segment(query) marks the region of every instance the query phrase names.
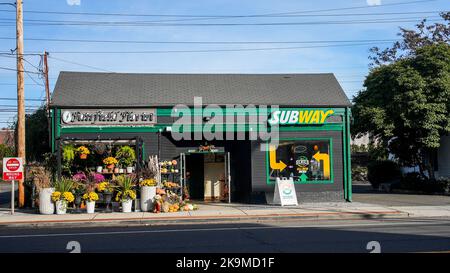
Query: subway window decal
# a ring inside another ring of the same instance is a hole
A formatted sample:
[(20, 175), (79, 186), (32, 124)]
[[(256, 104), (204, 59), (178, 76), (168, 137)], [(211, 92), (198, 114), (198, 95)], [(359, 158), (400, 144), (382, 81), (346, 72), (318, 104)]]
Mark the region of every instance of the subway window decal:
[(278, 147), (270, 146), (268, 153), (268, 182), (274, 183), (277, 177), (292, 177), (295, 182), (300, 183), (332, 183), (332, 174), (331, 147), (330, 140), (280, 140)]

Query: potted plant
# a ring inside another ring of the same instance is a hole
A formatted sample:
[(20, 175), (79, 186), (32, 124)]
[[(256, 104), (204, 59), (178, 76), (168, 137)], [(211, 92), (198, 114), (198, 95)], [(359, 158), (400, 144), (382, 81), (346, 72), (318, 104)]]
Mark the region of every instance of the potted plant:
[(140, 182), (141, 197), (140, 198), (140, 206), (142, 211), (147, 212), (153, 210), (153, 204), (154, 198), (156, 195), (156, 186), (157, 184), (155, 179), (153, 178), (148, 178), (150, 179), (145, 179)]
[(75, 157), (75, 149), (73, 145), (64, 145), (62, 149), (62, 165), (63, 171), (71, 175), (71, 171), (72, 163)]
[(133, 176), (129, 175), (121, 175), (116, 178), (118, 188), (118, 192), (116, 196), (116, 201), (122, 203), (122, 212), (131, 212), (132, 206), (132, 201), (136, 199), (136, 193), (134, 189), (135, 184), (135, 180)]
[(99, 198), (97, 193), (91, 189), (90, 189), (83, 195), (83, 199), (84, 199), (86, 203), (87, 213), (90, 214), (94, 213), (95, 211), (95, 203)]
[(55, 191), (52, 193), (51, 198), (52, 196), (52, 201), (55, 202), (56, 208), (56, 213), (59, 214), (64, 214), (66, 213), (68, 204), (74, 201), (75, 198), (71, 191), (74, 185), (74, 181), (70, 179), (63, 177), (59, 179), (58, 179), (55, 184)]
[(110, 157), (105, 158), (103, 161), (104, 164), (108, 166), (106, 167), (111, 171), (109, 172), (113, 172), (114, 167), (118, 162), (116, 158), (110, 156)]
[(127, 168), (127, 173), (132, 173), (132, 167), (136, 159), (136, 155), (134, 149), (127, 145), (120, 147), (116, 153), (116, 157), (119, 158), (119, 163), (123, 166)]
[(43, 167), (34, 167), (30, 172), (33, 178), (33, 182), (36, 188), (39, 198), (39, 212), (42, 214), (54, 214), (55, 207), (52, 201), (51, 196), (55, 189), (52, 186), (52, 174), (48, 170)]
[(86, 189), (86, 185), (83, 182), (79, 181), (74, 181), (72, 192), (74, 196), (75, 200), (74, 198), (75, 210), (71, 212), (74, 213), (81, 213), (80, 207), (81, 207), (83, 193), (84, 193)]
[(89, 149), (85, 146), (81, 146), (77, 148), (76, 151), (79, 155), (80, 159), (84, 160), (87, 159), (87, 155), (90, 154), (90, 153)]
[(103, 197), (106, 204), (106, 207), (105, 212), (108, 213), (112, 212), (112, 210), (110, 207), (112, 196), (112, 195), (114, 192), (115, 187), (111, 183), (107, 181), (102, 181), (104, 182), (99, 183), (97, 187), (97, 190), (103, 194)]

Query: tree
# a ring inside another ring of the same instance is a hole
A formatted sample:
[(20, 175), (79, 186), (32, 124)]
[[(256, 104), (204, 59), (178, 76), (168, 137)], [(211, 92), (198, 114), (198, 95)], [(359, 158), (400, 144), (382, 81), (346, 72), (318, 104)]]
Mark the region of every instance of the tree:
[(448, 113), (450, 109), (450, 44), (443, 42), (435, 42), (415, 48), (413, 53), (400, 57), (388, 64), (383, 64), (371, 70), (364, 83), (365, 90), (360, 91), (354, 99), (353, 111), (355, 123), (351, 132), (355, 135), (369, 133), (378, 140), (402, 163), (407, 166), (418, 166), (422, 176), (427, 177), (426, 171), (430, 179), (434, 179), (435, 154), (440, 144), (440, 137), (450, 132), (450, 119)]
[(423, 19), (420, 23), (416, 25), (417, 30), (409, 30), (404, 28), (400, 28), (400, 33), (396, 34), (403, 38), (399, 41), (395, 42), (392, 46), (382, 50), (377, 47), (370, 48), (371, 54), (368, 59), (372, 60), (371, 66), (378, 66), (384, 64), (389, 64), (401, 59), (411, 56), (414, 56), (417, 50), (424, 46), (429, 45), (443, 43), (449, 43), (450, 35), (450, 12), (443, 12), (439, 15), (444, 19), (444, 23), (435, 23), (430, 25), (426, 25), (427, 20)]
[[(48, 126), (47, 113), (45, 107), (41, 107), (32, 114), (27, 114), (25, 118), (26, 146), (26, 152), (27, 162), (36, 161), (43, 162), (46, 153), (50, 152), (49, 139), (49, 130)], [(14, 125), (15, 128), (17, 128), (17, 121)]]

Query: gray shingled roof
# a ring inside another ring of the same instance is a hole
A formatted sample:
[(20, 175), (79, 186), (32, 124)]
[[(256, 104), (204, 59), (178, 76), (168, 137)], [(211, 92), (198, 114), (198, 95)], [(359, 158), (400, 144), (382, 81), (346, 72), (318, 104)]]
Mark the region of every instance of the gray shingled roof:
[(115, 73), (69, 72), (61, 72), (56, 83), (51, 102), (51, 106), (66, 107), (131, 107), (172, 106), (178, 104), (193, 105), (193, 96), (199, 96), (203, 98), (203, 104), (243, 104), (293, 106), (351, 106), (350, 102), (333, 74), (329, 73), (325, 74), (149, 74)]

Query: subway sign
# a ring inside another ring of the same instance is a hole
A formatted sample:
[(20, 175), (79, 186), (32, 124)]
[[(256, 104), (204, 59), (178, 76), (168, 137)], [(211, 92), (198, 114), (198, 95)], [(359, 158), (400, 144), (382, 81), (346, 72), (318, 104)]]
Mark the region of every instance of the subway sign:
[(323, 124), (327, 118), (335, 112), (330, 109), (321, 110), (313, 109), (300, 109), (298, 110), (277, 110), (272, 112), (268, 121), (270, 125), (293, 125), (304, 124), (302, 125), (311, 124)]

